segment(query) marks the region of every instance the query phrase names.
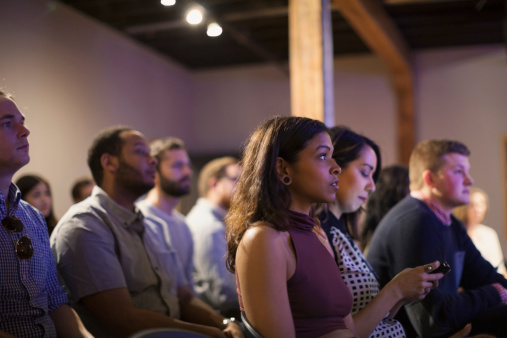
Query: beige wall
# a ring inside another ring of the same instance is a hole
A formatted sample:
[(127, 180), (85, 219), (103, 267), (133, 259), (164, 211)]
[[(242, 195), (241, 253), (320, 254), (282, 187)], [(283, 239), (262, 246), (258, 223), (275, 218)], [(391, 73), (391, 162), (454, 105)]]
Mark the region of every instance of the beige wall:
[(151, 138), (170, 134), (183, 137), (191, 134), (192, 88), (192, 83), (189, 73), (177, 64), (101, 25), (61, 5), (47, 6), (55, 1), (23, 0), (1, 0), (0, 23), (0, 86), (14, 93), (18, 104), (27, 117), (27, 124), (32, 133), (29, 138), (31, 162), (18, 173), (39, 173), (50, 181), (54, 194), (56, 215), (61, 216), (70, 205), (70, 186), (76, 177), (89, 174), (86, 162), (86, 153), (93, 137), (99, 130), (115, 124), (127, 124), (135, 127)]
[[(28, 117), (27, 122), (32, 132), (30, 137), (32, 161), (21, 172), (35, 172), (47, 177), (53, 186), (57, 213), (60, 217), (70, 204), (69, 187), (74, 178), (88, 173), (85, 161), (86, 151), (94, 135), (104, 127), (120, 123), (132, 125), (150, 137), (173, 135), (183, 138), (193, 154), (210, 154), (238, 152), (245, 138), (261, 121), (278, 114), (290, 114), (289, 79), (272, 66), (233, 67), (210, 71), (191, 72), (90, 19), (59, 4), (48, 7), (46, 0), (0, 0), (0, 86), (15, 93), (19, 104)], [(472, 151), (472, 172), (478, 184), (490, 194), (491, 210), (485, 223), (496, 228), (504, 239), (503, 213), (506, 205), (501, 186), (500, 137), (507, 132), (507, 63), (504, 46), (487, 46), (417, 52), (414, 58), (417, 94), (416, 107), (418, 114), (417, 140), (444, 137), (460, 139), (469, 145)], [(367, 55), (342, 57), (335, 60), (335, 120), (369, 136), (381, 145), (385, 164), (395, 163), (395, 105), (385, 68), (377, 58)]]

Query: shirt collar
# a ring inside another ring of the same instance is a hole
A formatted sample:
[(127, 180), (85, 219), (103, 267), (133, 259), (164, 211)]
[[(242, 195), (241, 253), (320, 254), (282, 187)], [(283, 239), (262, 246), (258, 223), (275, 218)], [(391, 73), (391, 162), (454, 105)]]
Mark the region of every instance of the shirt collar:
[(129, 210), (120, 205), (111, 198), (104, 190), (97, 186), (95, 186), (92, 191), (92, 197), (97, 198), (104, 207), (118, 218), (119, 218), (123, 226), (127, 228), (132, 228), (138, 232), (143, 230), (138, 226), (140, 225), (144, 228), (142, 221), (144, 217), (140, 210), (134, 205), (134, 210)]
[[(14, 215), (18, 207), (19, 203), (21, 199), (21, 193), (19, 189), (15, 184), (11, 182), (9, 189), (8, 195), (6, 200), (2, 192), (0, 190), (0, 201), (1, 219), (8, 215)], [(9, 207), (9, 211), (7, 211), (7, 204)]]
[(447, 213), (443, 207), (433, 198), (424, 194), (420, 191), (412, 191), (411, 196), (424, 202), (431, 210), (435, 215), (444, 225), (449, 226), (451, 225), (452, 221), (450, 213)]

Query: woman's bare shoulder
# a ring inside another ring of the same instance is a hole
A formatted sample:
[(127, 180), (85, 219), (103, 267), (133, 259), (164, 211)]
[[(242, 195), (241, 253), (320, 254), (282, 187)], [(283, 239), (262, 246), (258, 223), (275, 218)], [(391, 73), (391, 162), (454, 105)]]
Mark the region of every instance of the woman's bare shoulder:
[(248, 229), (245, 233), (242, 239), (240, 244), (247, 248), (250, 247), (263, 247), (266, 245), (276, 244), (284, 241), (286, 232), (281, 232), (275, 229), (268, 223), (261, 223), (259, 222), (253, 226)]

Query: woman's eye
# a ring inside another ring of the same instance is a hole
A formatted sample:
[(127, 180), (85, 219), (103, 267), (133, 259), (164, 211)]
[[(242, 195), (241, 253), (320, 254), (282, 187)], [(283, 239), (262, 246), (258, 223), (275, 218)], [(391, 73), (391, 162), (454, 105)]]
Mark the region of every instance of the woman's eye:
[(325, 160), (327, 158), (327, 154), (322, 154), (318, 156), (320, 157), (319, 158), (323, 160)]

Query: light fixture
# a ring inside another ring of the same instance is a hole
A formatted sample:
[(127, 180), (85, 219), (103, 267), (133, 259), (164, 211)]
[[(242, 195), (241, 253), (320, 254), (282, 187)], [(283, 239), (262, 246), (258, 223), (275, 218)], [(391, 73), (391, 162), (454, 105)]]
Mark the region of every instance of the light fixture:
[(176, 1), (177, 0), (162, 0), (160, 1), (162, 5), (167, 6), (171, 6), (175, 5)]
[(202, 19), (203, 19), (203, 15), (201, 10), (197, 8), (193, 8), (187, 12), (186, 19), (186, 21), (190, 24), (195, 25), (201, 23)]
[(210, 23), (207, 28), (207, 35), (210, 37), (216, 37), (221, 35), (223, 30), (221, 26), (215, 22), (211, 23)]

